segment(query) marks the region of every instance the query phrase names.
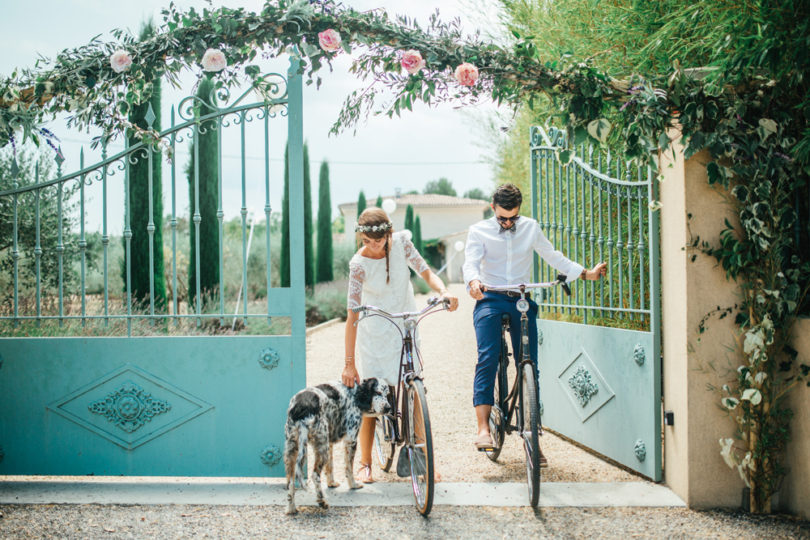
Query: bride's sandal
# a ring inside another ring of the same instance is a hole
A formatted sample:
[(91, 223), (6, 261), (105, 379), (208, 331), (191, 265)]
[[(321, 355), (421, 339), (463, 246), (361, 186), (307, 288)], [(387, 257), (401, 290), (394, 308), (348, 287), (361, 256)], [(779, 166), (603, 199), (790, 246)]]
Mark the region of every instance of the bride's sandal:
[(359, 479), (362, 483), (366, 484), (370, 484), (375, 482), (372, 476), (372, 470), (371, 463), (367, 464), (360, 462), (360, 468), (358, 469)]

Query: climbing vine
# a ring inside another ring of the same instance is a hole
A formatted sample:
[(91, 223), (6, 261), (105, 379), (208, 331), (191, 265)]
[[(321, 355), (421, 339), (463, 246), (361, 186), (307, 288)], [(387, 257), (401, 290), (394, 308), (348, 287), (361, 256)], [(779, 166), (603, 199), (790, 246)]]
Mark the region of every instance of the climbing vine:
[[(589, 62), (544, 57), (531, 38), (516, 33), (511, 46), (500, 46), (463, 34), (457, 23), (443, 23), (436, 14), (423, 29), (411, 18), (391, 18), (382, 10), (360, 12), (332, 1), (270, 0), (257, 13), (227, 7), (182, 11), (172, 4), (163, 11), (163, 24), (153, 36), (140, 42), (123, 30), (113, 31), (113, 43), (98, 39), (0, 79), (0, 146), (16, 146), (27, 139), (54, 144), (55, 135), (40, 126), (58, 113), (67, 113), (70, 129), (100, 128), (99, 143), (136, 128), (125, 119), (131, 108), (147, 100), (159, 78), (176, 85), (183, 71), (214, 73), (219, 88), (248, 84), (268, 93), (257, 59), (295, 52), (308, 83), (320, 86), (322, 70), (339, 54), (358, 52), (351, 69), (365, 85), (347, 97), (332, 130), (352, 129), (369, 114), (398, 115), (420, 101), (430, 105), (443, 101), (466, 103), (487, 97), (499, 103), (530, 105), (540, 93), (551, 99), (574, 145), (590, 139), (601, 144), (621, 144), (628, 158), (655, 165), (657, 156), (670, 150), (669, 131), (679, 128), (687, 158), (704, 148), (710, 151), (709, 182), (729, 190), (737, 218), (715, 239), (704, 239), (703, 250), (721, 263), (729, 278), (740, 286), (740, 299), (735, 315), (741, 338), (740, 351), (745, 360), (735, 381), (724, 387), (723, 404), (737, 421), (739, 439), (721, 439), (723, 456), (751, 488), (751, 510), (765, 512), (784, 472), (779, 460), (789, 439), (790, 410), (783, 404), (788, 391), (808, 378), (808, 369), (789, 346), (790, 327), (807, 299), (810, 271), (810, 232), (798, 213), (809, 205), (810, 141), (807, 77), (803, 67), (781, 67), (778, 73), (744, 61), (744, 51), (731, 58), (729, 72), (699, 80), (675, 63), (669, 73), (616, 81)], [(561, 151), (559, 160), (566, 162), (573, 156)], [(771, 51), (760, 58), (779, 57)]]

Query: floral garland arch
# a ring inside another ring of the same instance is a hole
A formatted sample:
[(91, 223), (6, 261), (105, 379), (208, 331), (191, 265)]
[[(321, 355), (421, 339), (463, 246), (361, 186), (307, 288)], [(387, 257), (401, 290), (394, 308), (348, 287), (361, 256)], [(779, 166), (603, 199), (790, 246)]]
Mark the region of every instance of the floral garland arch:
[[(348, 96), (332, 131), (350, 128), (373, 110), (380, 91), (394, 92), (395, 98), (383, 109), (374, 111), (392, 116), (420, 101), (430, 104), (448, 100), (473, 101), (486, 94), (499, 103), (516, 103), (539, 91), (555, 94), (576, 91), (581, 87), (599, 87), (592, 103), (582, 102), (589, 111), (582, 118), (591, 120), (604, 99), (626, 101), (628, 84), (612, 81), (583, 63), (566, 66), (542, 62), (532, 42), (519, 39), (511, 50), (483, 41), (476, 36), (465, 38), (457, 21), (447, 24), (440, 21), (437, 10), (424, 30), (413, 20), (401, 16), (393, 20), (382, 10), (360, 12), (328, 0), (269, 0), (259, 14), (227, 7), (180, 12), (172, 3), (162, 12), (164, 21), (156, 35), (140, 42), (123, 30), (112, 31), (117, 43), (94, 40), (82, 47), (62, 51), (53, 61), (39, 60), (35, 69), (21, 69), (0, 80), (0, 146), (41, 139), (53, 146), (54, 134), (38, 126), (58, 113), (69, 112), (67, 126), (82, 130), (92, 126), (100, 128), (108, 140), (127, 129), (137, 129), (126, 120), (129, 108), (150, 98), (153, 82), (161, 77), (176, 85), (181, 70), (200, 70), (217, 75), (217, 86), (233, 87), (247, 81), (261, 89), (260, 67), (252, 63), (259, 54), (271, 58), (295, 48), (309, 83), (321, 84), (319, 71), (338, 54), (360, 48), (366, 50), (354, 63), (352, 69), (360, 78), (373, 80), (367, 87)], [(608, 133), (603, 119), (598, 131), (591, 126), (591, 134), (602, 141)]]

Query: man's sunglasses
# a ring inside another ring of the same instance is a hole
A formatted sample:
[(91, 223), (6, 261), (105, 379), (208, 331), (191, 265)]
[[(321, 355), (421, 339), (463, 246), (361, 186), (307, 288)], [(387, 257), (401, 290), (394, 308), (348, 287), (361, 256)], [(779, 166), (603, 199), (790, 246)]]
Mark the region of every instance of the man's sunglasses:
[(517, 222), (520, 217), (519, 213), (518, 215), (506, 217), (504, 216), (495, 216), (497, 221), (502, 224), (508, 222), (506, 221), (510, 221), (513, 223)]

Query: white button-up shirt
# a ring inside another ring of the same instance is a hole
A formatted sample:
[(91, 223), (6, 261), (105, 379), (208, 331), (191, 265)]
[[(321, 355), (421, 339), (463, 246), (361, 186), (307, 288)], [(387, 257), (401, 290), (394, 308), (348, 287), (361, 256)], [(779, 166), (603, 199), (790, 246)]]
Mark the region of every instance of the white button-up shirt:
[(497, 286), (530, 283), (533, 260), (533, 251), (559, 272), (566, 275), (569, 283), (579, 277), (584, 267), (564, 256), (560, 251), (556, 250), (543, 233), (540, 224), (533, 219), (523, 216), (513, 226), (517, 229), (513, 232), (506, 231), (500, 232), (501, 226), (494, 217), (476, 223), (469, 229), (465, 251), (465, 261), (462, 269), (465, 282), (468, 286), (470, 282), (476, 279), (487, 285)]

